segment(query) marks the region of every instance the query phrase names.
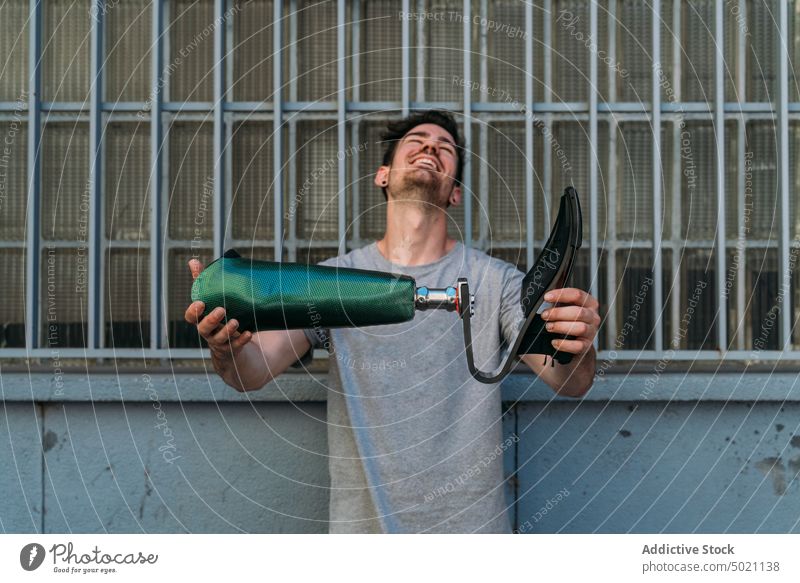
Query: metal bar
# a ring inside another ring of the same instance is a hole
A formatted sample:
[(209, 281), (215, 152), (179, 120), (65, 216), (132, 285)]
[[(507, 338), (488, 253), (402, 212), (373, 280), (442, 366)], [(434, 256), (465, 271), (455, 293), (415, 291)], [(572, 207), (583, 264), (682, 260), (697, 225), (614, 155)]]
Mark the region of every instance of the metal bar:
[(225, 100), (224, 66), (225, 44), (225, 28), (224, 21), (226, 10), (226, 0), (214, 0), (214, 19), (218, 24), (214, 31), (214, 48), (213, 91), (214, 95), (213, 112), (213, 210), (214, 215), (213, 228), (213, 257), (220, 257), (224, 251), (225, 216), (224, 183), (224, 149), (225, 129), (223, 104)]
[[(598, 160), (597, 156), (598, 140), (598, 72), (597, 51), (589, 51), (590, 76), (589, 99), (590, 106), (589, 111), (590, 118), (589, 123), (589, 186), (590, 208), (589, 216), (590, 256), (590, 274), (598, 274)], [(590, 38), (598, 39), (598, 20), (597, 1), (590, 1)], [(590, 294), (598, 298), (598, 287), (597, 278), (590, 276)], [(594, 337), (594, 346), (598, 347), (598, 338)]]
[[(85, 348), (63, 348), (58, 350), (58, 358), (123, 358), (140, 360), (145, 358), (202, 360), (210, 357), (207, 349), (193, 349), (179, 348), (168, 349), (106, 348), (93, 350), (89, 354)], [(800, 359), (800, 351), (789, 351), (767, 350), (758, 352), (750, 351), (729, 351), (721, 353), (713, 350), (678, 350), (670, 352), (670, 361), (707, 361), (711, 362), (752, 360), (756, 357), (760, 362), (773, 362)], [(613, 354), (606, 350), (598, 352), (598, 359), (618, 362), (622, 361), (651, 362), (657, 358), (655, 351), (639, 350), (619, 350)], [(48, 348), (38, 348), (30, 350), (23, 348), (7, 348), (0, 350), (0, 363), (5, 359), (36, 358), (47, 358), (52, 356), (52, 350)]]
[[(426, 68), (424, 47), (428, 46), (427, 39), (425, 32), (425, 23), (423, 18), (418, 18), (417, 23), (416, 52), (416, 61), (417, 67), (415, 72), (416, 80), (416, 102), (425, 102), (425, 82)], [(426, 0), (417, 0), (417, 13), (422, 14), (426, 13)], [(416, 106), (413, 103), (409, 106), (414, 109), (426, 109), (428, 108)]]
[[(673, 236), (670, 242), (672, 251), (673, 278), (673, 289), (682, 291), (682, 273), (680, 267), (683, 252), (678, 250), (686, 243), (682, 239), (682, 224), (681, 218), (682, 214), (681, 179), (682, 173), (680, 151), (680, 136), (684, 126), (684, 109), (679, 108), (677, 117), (673, 122), (673, 158), (672, 169), (673, 175), (672, 206)], [(672, 80), (673, 94), (672, 103), (662, 104), (662, 112), (665, 105), (674, 105), (681, 97), (681, 64), (682, 52), (681, 29), (681, 12), (682, 2), (672, 1), (672, 30), (673, 34), (672, 51)], [(671, 309), (672, 331), (678, 331), (681, 315), (681, 293), (674, 293), (671, 298)], [(674, 332), (670, 344), (674, 348), (679, 348), (680, 339)]]
[[(489, 142), (488, 128), (486, 124), (480, 123), (478, 127), (479, 157), (479, 176), (478, 193), (481, 212), (478, 213), (479, 230), (478, 249), (487, 250), (489, 234), (490, 209), (489, 196), (490, 187), (489, 182)], [(481, 23), (479, 35), (479, 52), (480, 56), (479, 67), (480, 82), (482, 87), (489, 87), (488, 62), (489, 49), (487, 36), (489, 15), (488, 10), (488, 0), (481, 0), (480, 9)], [(479, 94), (479, 102), (486, 102), (487, 94), (482, 90)], [(527, 157), (527, 166), (531, 165), (531, 160)]]
[(725, 141), (724, 100), (725, 79), (724, 44), (724, 9), (723, 0), (715, 0), (715, 107), (714, 124), (716, 147), (716, 192), (717, 204), (716, 269), (717, 291), (717, 344), (720, 350), (727, 350), (727, 316), (725, 292), (726, 260), (725, 231), (726, 226), (725, 219)]
[[(102, 112), (99, 104), (102, 100), (101, 90), (103, 86), (102, 77), (103, 49), (103, 14), (104, 0), (92, 0), (94, 12), (91, 19), (90, 40), (90, 69), (92, 77), (90, 88), (89, 148), (90, 154), (89, 178), (86, 193), (89, 198), (88, 237), (88, 249), (82, 249), (88, 253), (87, 288), (87, 348), (94, 349), (102, 345), (100, 322), (103, 315), (104, 295), (102, 291), (104, 267), (102, 260), (102, 196), (101, 179), (102, 157)], [(78, 251), (78, 262), (81, 263), (81, 248), (87, 243), (84, 237), (80, 237), (81, 245)]]
[(160, 349), (165, 341), (166, 331), (162, 325), (162, 312), (161, 296), (163, 288), (163, 252), (161, 240), (162, 172), (161, 158), (162, 154), (162, 111), (163, 97), (162, 93), (163, 65), (163, 43), (164, 24), (163, 17), (164, 5), (160, 2), (153, 2), (152, 29), (150, 131), (151, 156), (149, 190), (151, 207), (150, 220), (150, 244), (151, 266), (150, 299), (150, 347), (154, 350)]
[(26, 302), (25, 341), (26, 351), (35, 350), (39, 344), (39, 296), (40, 282), (39, 273), (41, 240), (40, 227), (40, 163), (39, 154), (42, 134), (39, 104), (41, 96), (41, 78), (40, 59), (42, 8), (40, 0), (29, 0), (29, 32), (28, 71), (29, 75), (27, 121), (28, 129), (27, 152), (27, 172), (28, 176), (26, 242), (27, 249), (26, 260)]
[(543, 45), (544, 79), (544, 102), (548, 103), (552, 102), (553, 89), (552, 86), (553, 79), (552, 72), (552, 22), (553, 18), (552, 7), (552, 0), (545, 0), (544, 8)]
[[(737, 137), (738, 181), (737, 196), (738, 200), (737, 227), (738, 238), (743, 241), (746, 234), (745, 230), (744, 213), (746, 182), (745, 162), (746, 150), (746, 126), (744, 112), (740, 112), (737, 124)], [(746, 301), (745, 297), (746, 255), (738, 245), (737, 240), (737, 252), (740, 256), (737, 265), (736, 277), (738, 281), (736, 296), (736, 301), (738, 320), (736, 327), (736, 349), (745, 350), (745, 319)], [(746, 80), (745, 60), (746, 56), (746, 37), (741, 30), (737, 36), (737, 65), (736, 78), (737, 96), (741, 102), (745, 100)], [(747, 15), (745, 0), (739, 0), (739, 14)]]
[(346, 46), (345, 42), (346, 22), (346, 5), (345, 0), (338, 0), (337, 5), (337, 81), (338, 85), (337, 96), (337, 132), (338, 150), (337, 157), (338, 215), (339, 255), (346, 254), (346, 213), (347, 207), (346, 202), (347, 186), (346, 179), (347, 175), (346, 170), (347, 161), (345, 156), (346, 148), (346, 87)]
[[(288, 82), (289, 90), (289, 100), (297, 102), (298, 97), (298, 61), (297, 57), (298, 25), (297, 0), (289, 0), (289, 78)], [(290, 262), (297, 262), (297, 209), (295, 206), (288, 214), (288, 231), (285, 243), (288, 252), (287, 257)], [(288, 152), (297, 153), (297, 115), (290, 115), (286, 122), (288, 126)], [(294, 201), (297, 194), (297, 177), (296, 172), (289, 172), (287, 179), (288, 192), (290, 193), (290, 200)], [(298, 203), (290, 202), (290, 208)]]
[(778, 124), (777, 128), (779, 151), (780, 225), (780, 293), (782, 293), (783, 303), (780, 310), (780, 328), (781, 346), (787, 350), (791, 344), (791, 318), (789, 297), (791, 293), (790, 250), (789, 237), (789, 216), (790, 210), (789, 201), (791, 185), (789, 171), (789, 137), (788, 108), (789, 92), (788, 45), (788, 8), (786, 0), (780, 0), (779, 5), (779, 15), (778, 58), (779, 66), (777, 100), (776, 108), (778, 112), (777, 120)]
[(283, 185), (282, 180), (283, 176), (282, 163), (282, 102), (281, 98), (282, 84), (282, 77), (281, 73), (282, 65), (282, 0), (273, 0), (273, 92), (273, 167), (274, 177), (273, 181), (274, 211), (274, 255), (275, 261), (281, 261), (283, 248), (283, 224), (282, 220), (283, 210)]
[(534, 253), (535, 224), (534, 219), (534, 143), (533, 118), (532, 108), (534, 99), (533, 90), (533, 6), (529, 1), (525, 6), (525, 66), (525, 104), (526, 108), (525, 123), (525, 156), (526, 160), (525, 169), (526, 233), (525, 241), (526, 249), (526, 267), (531, 269), (535, 260)]
[(401, 112), (403, 117), (409, 116), (410, 96), (410, 33), (409, 26), (410, 0), (403, 0), (402, 3), (403, 18), (401, 20), (401, 35), (402, 39), (401, 64)]
[(472, 246), (472, 184), (471, 175), (472, 121), (471, 70), (471, 0), (463, 0), (463, 74), (465, 85), (463, 94), (464, 140), (467, 149), (463, 171), (462, 189), (463, 193), (464, 219), (464, 245), (468, 247)]
[[(361, 0), (352, 3), (351, 7), (352, 33), (352, 60), (351, 64), (353, 100), (358, 103), (361, 97), (360, 43), (361, 33), (361, 21), (360, 16)], [(355, 148), (352, 154), (351, 165), (351, 183), (350, 190), (351, 194), (352, 238), (351, 243), (353, 247), (361, 247), (360, 225), (361, 221), (360, 210), (360, 174), (359, 170), (360, 160), (358, 148)], [(360, 116), (356, 116), (351, 125), (351, 144), (358, 144), (361, 124)], [(404, 55), (409, 49), (407, 43), (402, 42)]]
[[(617, 171), (618, 123), (615, 115), (611, 114), (608, 119), (607, 195), (606, 227), (608, 235), (604, 247), (606, 271), (605, 276), (607, 295), (606, 303), (608, 312), (603, 325), (605, 332), (606, 345), (612, 350), (620, 347), (615, 345), (617, 336), (617, 304), (614, 292), (616, 284), (617, 220), (616, 214), (618, 179)], [(609, 1), (607, 26), (609, 55), (612, 62), (616, 62), (617, 6), (616, 0)], [(609, 74), (609, 101), (616, 101), (617, 95), (617, 86)]]
[(661, 313), (663, 281), (661, 248), (662, 244), (661, 221), (662, 187), (661, 146), (661, 101), (660, 80), (657, 72), (661, 66), (660, 43), (660, 0), (654, 0), (652, 4), (652, 50), (654, 66), (652, 76), (652, 103), (651, 108), (653, 139), (653, 151), (652, 155), (653, 167), (653, 178), (652, 182), (653, 192), (653, 269), (654, 289), (653, 313), (655, 325), (655, 352), (660, 355), (663, 350), (663, 321)]

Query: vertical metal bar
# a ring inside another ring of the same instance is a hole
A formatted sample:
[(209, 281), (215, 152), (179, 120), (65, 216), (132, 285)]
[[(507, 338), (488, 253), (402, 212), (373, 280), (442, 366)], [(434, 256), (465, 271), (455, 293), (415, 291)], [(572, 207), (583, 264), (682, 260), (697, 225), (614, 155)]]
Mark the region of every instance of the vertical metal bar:
[(717, 239), (716, 244), (717, 250), (716, 265), (718, 325), (717, 332), (717, 342), (719, 349), (724, 351), (728, 349), (727, 340), (727, 314), (725, 296), (726, 254), (725, 189), (725, 144), (724, 97), (725, 84), (724, 39), (724, 0), (715, 0), (715, 92), (714, 123), (716, 150)]
[[(617, 224), (616, 207), (618, 182), (617, 177), (617, 160), (616, 156), (618, 139), (618, 125), (615, 114), (609, 115), (608, 132), (608, 138), (609, 142), (607, 164), (607, 198), (606, 227), (608, 234), (604, 250), (606, 271), (605, 275), (607, 295), (607, 316), (604, 326), (606, 333), (606, 345), (610, 351), (617, 349), (616, 342), (618, 325), (617, 320), (617, 302), (612, 291), (616, 289), (616, 276)], [(609, 5), (609, 10), (607, 23), (609, 55), (611, 62), (617, 62), (616, 52), (617, 0), (610, 0)], [(614, 103), (617, 99), (617, 87), (612, 75), (609, 75), (609, 102)]]
[[(494, 217), (489, 216), (489, 181), (488, 162), (489, 158), (488, 127), (484, 124), (478, 124), (479, 156), (479, 176), (478, 193), (481, 210), (478, 214), (479, 228), (479, 237), (478, 248), (483, 250), (487, 249), (487, 242), (489, 234), (489, 220)], [(489, 87), (488, 60), (489, 51), (487, 35), (489, 15), (488, 10), (488, 0), (481, 0), (480, 9), (481, 21), (479, 37), (479, 52), (480, 56), (479, 71), (481, 87)], [(487, 92), (482, 90), (479, 94), (479, 102), (486, 102)], [(496, 217), (501, 221), (505, 218)], [(531, 75), (527, 72), (526, 77)], [(529, 166), (532, 161), (528, 160)]]
[[(298, 33), (297, 0), (289, 0), (289, 78), (288, 82), (289, 90), (289, 102), (298, 102), (298, 66), (297, 51)], [(294, 263), (297, 259), (297, 213), (296, 202), (291, 202), (290, 206), (293, 212), (288, 213), (288, 232), (287, 236), (288, 260)], [(287, 120), (288, 130), (288, 151), (297, 154), (297, 115), (290, 115)], [(287, 178), (287, 184), (290, 195), (290, 201), (296, 201), (297, 192), (297, 172), (289, 171)], [(292, 170), (296, 164), (296, 156), (292, 162)]]
[[(544, 71), (544, 81), (545, 79), (543, 98), (545, 103), (551, 103), (553, 97), (552, 54), (553, 56), (552, 45), (553, 40), (552, 27), (553, 18), (552, 9), (552, 0), (545, 0), (544, 21), (544, 44), (543, 49)], [(543, 191), (544, 226), (543, 233), (547, 233), (552, 225), (550, 213), (550, 202), (553, 195), (552, 159), (553, 143), (548, 143), (543, 149)], [(553, 125), (553, 115), (545, 112), (543, 119), (547, 136), (554, 136)]]
[(780, 333), (782, 350), (790, 349), (792, 316), (790, 309), (791, 278), (790, 268), (789, 215), (790, 211), (789, 202), (791, 184), (789, 174), (789, 123), (788, 108), (789, 94), (788, 45), (788, 8), (786, 0), (779, 0), (779, 32), (778, 53), (779, 68), (777, 98), (779, 157), (780, 213), (780, 267), (780, 285), (783, 301), (780, 311)]
[(654, 0), (652, 4), (652, 50), (654, 66), (652, 72), (652, 111), (653, 151), (652, 155), (653, 167), (653, 178), (652, 182), (653, 194), (653, 270), (654, 290), (653, 313), (655, 325), (655, 351), (658, 356), (663, 350), (663, 320), (661, 314), (663, 281), (661, 248), (662, 244), (661, 221), (662, 189), (661, 144), (661, 96), (659, 78), (657, 73), (661, 66), (660, 45), (660, 0)]
[[(425, 49), (427, 45), (427, 38), (425, 32), (425, 22), (423, 18), (418, 18), (417, 23), (416, 52), (416, 69), (415, 73), (416, 81), (416, 99), (419, 103), (425, 100), (425, 80), (426, 76)], [(426, 12), (426, 0), (417, 0), (417, 14), (423, 14)], [(404, 44), (409, 39), (403, 39)]]
[[(589, 102), (589, 137), (590, 145), (588, 150), (589, 156), (589, 185), (590, 207), (589, 219), (590, 251), (590, 275), (598, 272), (598, 183), (598, 164), (597, 151), (599, 147), (598, 138), (598, 110), (598, 72), (597, 51), (590, 51), (589, 57), (590, 73)], [(593, 0), (590, 4), (590, 38), (598, 39), (598, 19), (597, 2)], [(598, 298), (598, 287), (597, 278), (592, 276), (590, 280), (590, 294)], [(595, 348), (599, 344), (596, 336), (594, 340)]]
[(219, 257), (224, 251), (226, 225), (225, 221), (224, 178), (224, 146), (225, 130), (224, 115), (225, 87), (224, 78), (225, 68), (224, 64), (225, 46), (225, 24), (226, 0), (214, 0), (214, 21), (216, 25), (214, 29), (213, 108), (213, 192), (214, 200), (213, 205), (214, 211), (213, 234), (213, 257)]
[(339, 255), (346, 254), (346, 166), (347, 162), (346, 153), (346, 87), (346, 46), (345, 42), (346, 22), (346, 5), (345, 0), (338, 0), (337, 5), (337, 80), (338, 84), (337, 99), (337, 129), (338, 151), (337, 159), (338, 163), (337, 173), (338, 185), (338, 217)]
[(526, 240), (526, 263), (527, 269), (531, 269), (534, 262), (535, 225), (534, 220), (534, 162), (533, 103), (534, 99), (533, 88), (533, 7), (530, 2), (525, 2), (525, 9), (525, 96), (525, 105), (526, 109), (525, 122), (525, 156), (526, 160), (525, 169)]
[(471, 173), (472, 119), (471, 72), (471, 0), (463, 0), (463, 76), (465, 80), (463, 96), (464, 134), (464, 140), (467, 149), (463, 171), (463, 179), (462, 184), (464, 207), (464, 244), (469, 248), (472, 244), (472, 202)]
[(409, 115), (410, 99), (410, 34), (409, 28), (410, 4), (410, 0), (403, 0), (402, 5), (403, 17), (401, 21), (402, 48), (401, 69), (401, 86), (402, 116), (405, 117)]
[[(103, 237), (101, 230), (102, 197), (101, 180), (101, 147), (102, 125), (101, 92), (102, 88), (103, 18), (104, 0), (92, 0), (94, 13), (91, 19), (90, 40), (90, 68), (91, 74), (90, 93), (89, 136), (90, 161), (88, 186), (89, 204), (88, 231), (88, 266), (87, 279), (88, 287), (87, 310), (88, 328), (87, 349), (92, 350), (101, 347), (100, 330), (102, 299), (103, 274), (101, 241)], [(78, 245), (85, 244), (82, 238)]]
[(155, 350), (161, 348), (165, 337), (165, 330), (162, 324), (162, 310), (161, 297), (163, 286), (163, 255), (161, 233), (162, 181), (162, 168), (161, 164), (162, 148), (162, 116), (163, 96), (162, 92), (163, 66), (163, 55), (162, 36), (164, 28), (163, 15), (165, 6), (160, 2), (152, 2), (152, 34), (150, 116), (150, 145), (151, 155), (149, 189), (151, 207), (150, 211), (150, 248), (151, 260), (150, 315), (151, 320), (150, 335), (150, 347)]
[(273, 0), (273, 110), (273, 161), (274, 177), (273, 184), (274, 206), (274, 253), (275, 261), (281, 261), (282, 257), (283, 237), (283, 207), (282, 132), (282, 102), (281, 98), (282, 84), (282, 77), (281, 73), (282, 65), (282, 0)]
[[(682, 109), (679, 114), (678, 121), (673, 124), (673, 151), (672, 170), (673, 174), (672, 205), (672, 238), (674, 245), (672, 254), (673, 276), (673, 290), (682, 290), (682, 273), (680, 267), (683, 254), (680, 247), (683, 243), (681, 219), (682, 209), (681, 190), (682, 186), (681, 179), (682, 174), (680, 153), (681, 145), (680, 138), (684, 122), (684, 115)], [(674, 102), (678, 103), (682, 101), (681, 94), (681, 62), (683, 46), (681, 39), (681, 13), (682, 1), (672, 0), (672, 29), (673, 33), (672, 52), (672, 82)], [(676, 333), (679, 329), (681, 314), (681, 301), (682, 297), (680, 293), (672, 293), (670, 307), (673, 336), (669, 345), (679, 349), (680, 338)]]
[(543, 51), (544, 73), (544, 101), (550, 103), (552, 100), (553, 89), (552, 84), (553, 79), (552, 74), (552, 23), (553, 19), (552, 8), (552, 0), (545, 0), (543, 17), (544, 21), (543, 34)]
[[(351, 54), (352, 84), (352, 98), (354, 102), (361, 102), (360, 92), (361, 77), (360, 72), (360, 44), (361, 25), (360, 14), (361, 0), (356, 0), (351, 5), (352, 33), (351, 37), (352, 47)], [(350, 189), (351, 197), (351, 221), (352, 239), (351, 244), (353, 248), (360, 247), (360, 196), (359, 187), (360, 183), (359, 166), (359, 150), (357, 146), (352, 152)], [(360, 124), (359, 118), (357, 117), (351, 123), (351, 145), (359, 144)], [(408, 47), (404, 42), (403, 51), (407, 58)]]
[(40, 250), (41, 245), (40, 234), (40, 162), (39, 155), (42, 132), (40, 115), (41, 89), (40, 49), (42, 34), (42, 6), (40, 0), (29, 0), (28, 99), (27, 130), (28, 128), (27, 155), (27, 179), (28, 183), (27, 202), (28, 207), (26, 232), (26, 299), (25, 346), (31, 350), (39, 347), (39, 307), (42, 303), (38, 300), (40, 287), (39, 267), (41, 263)]
[[(738, 283), (736, 287), (736, 301), (738, 320), (736, 328), (736, 349), (745, 351), (745, 287), (744, 283), (746, 274), (745, 264), (746, 260), (746, 255), (743, 243), (746, 235), (744, 217), (745, 194), (746, 184), (745, 164), (746, 148), (746, 128), (744, 112), (740, 112), (737, 125), (737, 159), (739, 171), (738, 176), (737, 195), (739, 212), (737, 214), (737, 247), (738, 261), (736, 267), (737, 271), (736, 276)], [(737, 64), (736, 81), (738, 100), (740, 104), (746, 101), (745, 90), (745, 80), (746, 36), (740, 28), (737, 35)], [(747, 14), (745, 0), (739, 0), (739, 12), (742, 16)]]

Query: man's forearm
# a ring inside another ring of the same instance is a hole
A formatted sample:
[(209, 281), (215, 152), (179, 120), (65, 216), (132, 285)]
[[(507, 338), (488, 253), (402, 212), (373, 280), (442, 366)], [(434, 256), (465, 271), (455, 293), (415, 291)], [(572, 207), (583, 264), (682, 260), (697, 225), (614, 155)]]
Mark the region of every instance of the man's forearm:
[(550, 385), (559, 395), (574, 397), (580, 397), (586, 394), (591, 387), (596, 373), (596, 352), (593, 345), (585, 354), (579, 356), (575, 355), (572, 360), (568, 365), (558, 365), (549, 369), (553, 372), (552, 377), (555, 383)]
[(541, 355), (529, 354), (522, 357), (523, 361), (549, 386), (560, 395), (574, 397), (580, 397), (586, 394), (592, 385), (596, 371), (596, 353), (593, 346), (583, 355), (573, 355), (572, 361), (566, 365), (551, 366), (550, 361), (543, 363)]
[(249, 341), (234, 358), (229, 354), (225, 356), (218, 356), (212, 352), (211, 358), (214, 369), (224, 382), (238, 391), (244, 391), (257, 389), (263, 386), (267, 381), (267, 372), (262, 353), (258, 345)]

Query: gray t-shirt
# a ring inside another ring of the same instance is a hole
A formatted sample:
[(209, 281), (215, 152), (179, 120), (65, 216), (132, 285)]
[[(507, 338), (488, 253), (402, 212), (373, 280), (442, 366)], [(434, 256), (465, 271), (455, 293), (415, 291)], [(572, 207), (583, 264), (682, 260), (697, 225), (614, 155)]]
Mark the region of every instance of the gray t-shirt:
[[(453, 311), (418, 311), (411, 322), (383, 326), (305, 331), (314, 347), (326, 347), (330, 352), (328, 407), (329, 464), (331, 477), (330, 532), (415, 532), (510, 533), (504, 489), (503, 453), (513, 447), (516, 436), (502, 438), (500, 386), (479, 383), (468, 373), (461, 321)], [(417, 286), (440, 287), (455, 285), (459, 277), (467, 277), (474, 298), (473, 345), (477, 367), (492, 372), (500, 365), (504, 347), (513, 340), (521, 324), (520, 289), (523, 275), (515, 266), (458, 243), (451, 252), (434, 263), (418, 266), (399, 266), (387, 261), (374, 243), (320, 264), (405, 274), (415, 278)]]

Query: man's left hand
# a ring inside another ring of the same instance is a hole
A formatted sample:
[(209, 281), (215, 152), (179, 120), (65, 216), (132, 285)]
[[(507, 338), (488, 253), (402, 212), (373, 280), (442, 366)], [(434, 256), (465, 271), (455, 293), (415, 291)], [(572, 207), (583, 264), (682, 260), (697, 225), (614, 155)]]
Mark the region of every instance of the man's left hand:
[(601, 321), (599, 313), (599, 301), (585, 291), (575, 288), (562, 288), (551, 290), (545, 295), (544, 300), (558, 305), (547, 309), (540, 316), (547, 322), (546, 327), (548, 331), (558, 334), (564, 334), (576, 337), (572, 340), (553, 340), (552, 343), (555, 348), (561, 351), (578, 355), (588, 352), (593, 346), (593, 341), (598, 331)]

